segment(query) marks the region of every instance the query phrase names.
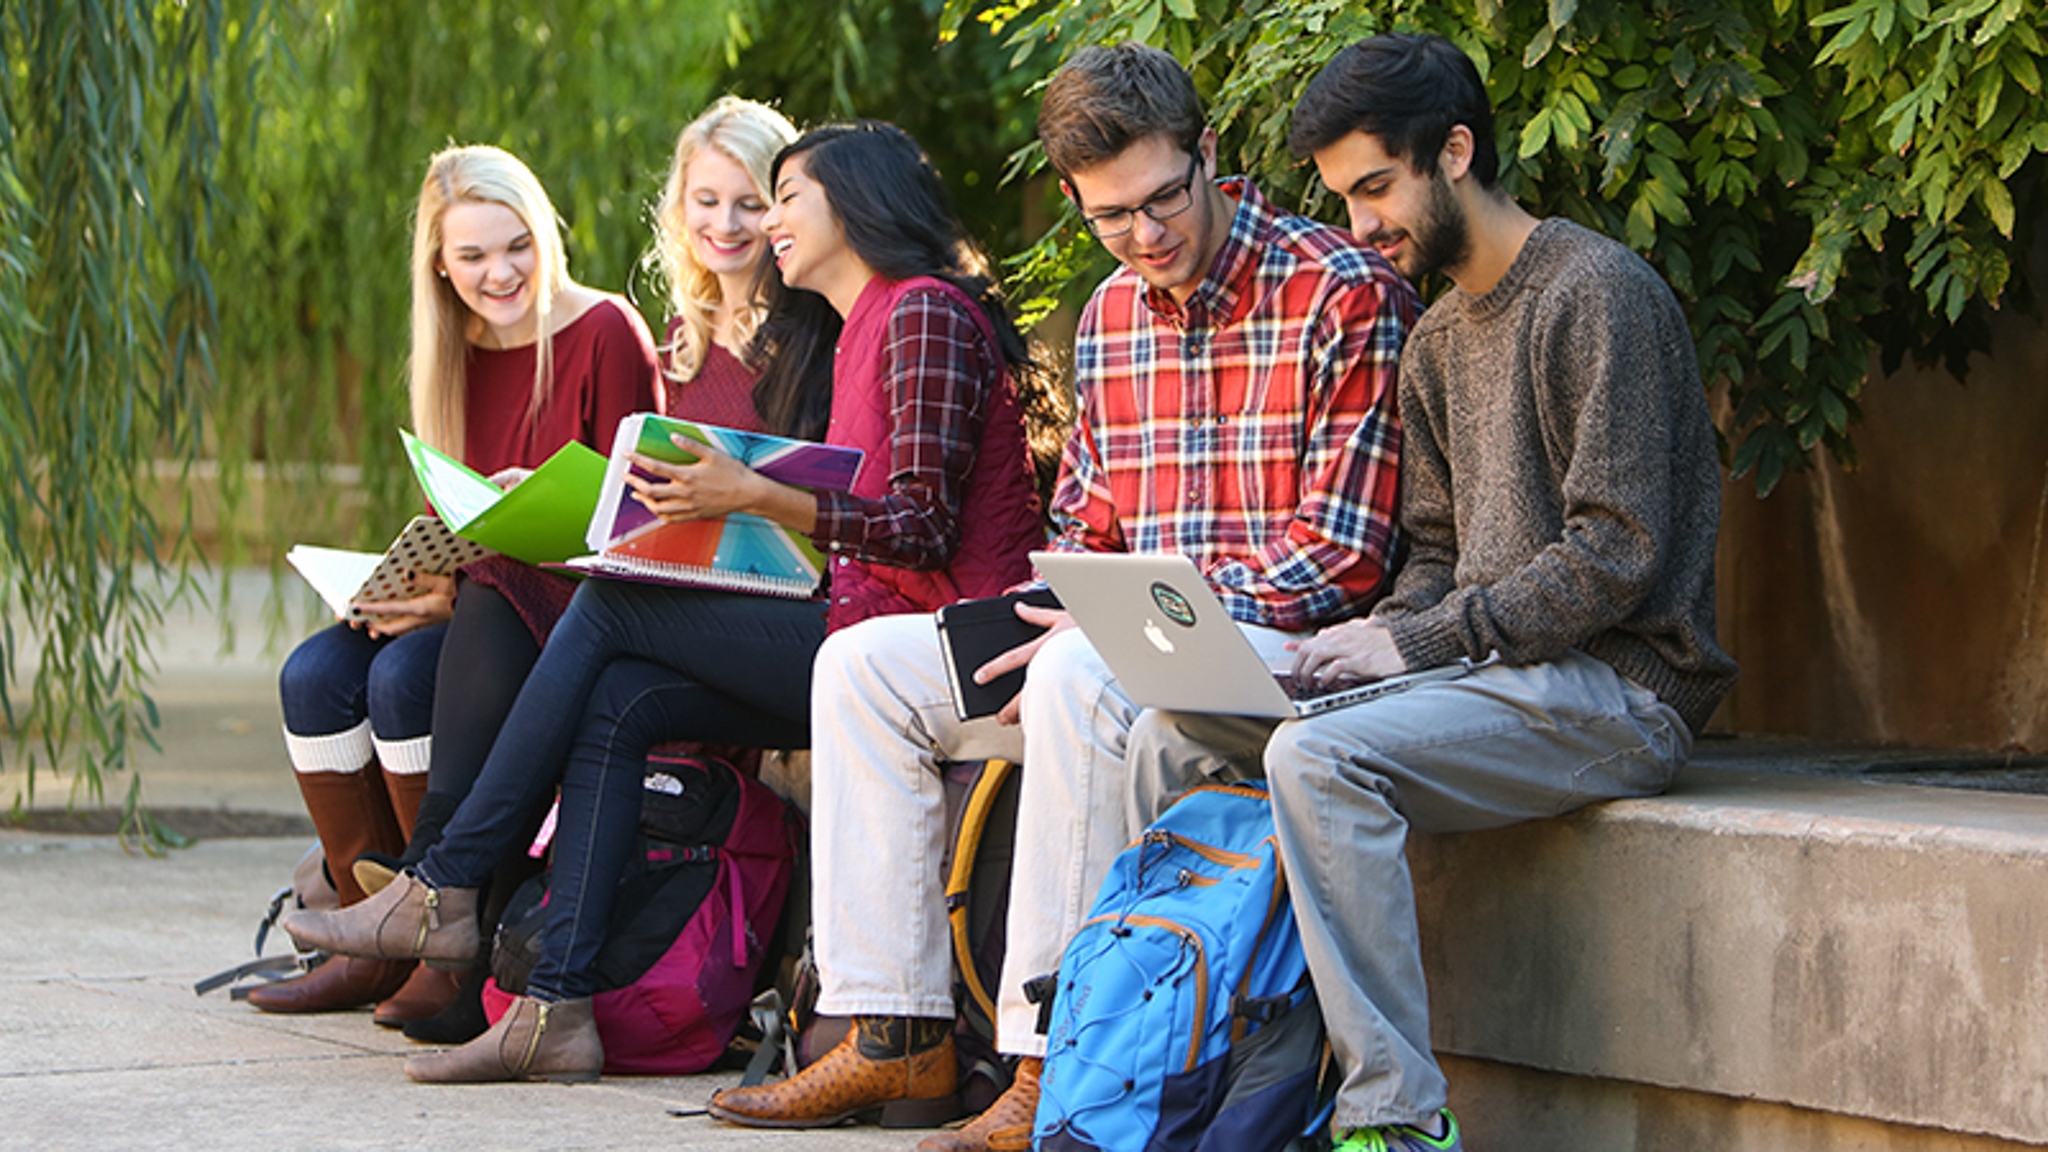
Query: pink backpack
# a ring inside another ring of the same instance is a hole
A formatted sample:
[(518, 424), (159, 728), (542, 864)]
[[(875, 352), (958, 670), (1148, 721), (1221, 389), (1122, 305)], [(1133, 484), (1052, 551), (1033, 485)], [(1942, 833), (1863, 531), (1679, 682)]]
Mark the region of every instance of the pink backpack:
[[(801, 831), (800, 818), (769, 789), (718, 759), (651, 756), (649, 762), (638, 849), (615, 897), (608, 936), (596, 963), (595, 1016), (605, 1050), (604, 1074), (683, 1075), (708, 1069), (725, 1051), (754, 996), (756, 976), (779, 922)], [(486, 1014), (494, 1022), (507, 1010), (538, 957), (548, 875), (542, 874), (515, 895), (498, 929), (494, 974), (482, 990)]]

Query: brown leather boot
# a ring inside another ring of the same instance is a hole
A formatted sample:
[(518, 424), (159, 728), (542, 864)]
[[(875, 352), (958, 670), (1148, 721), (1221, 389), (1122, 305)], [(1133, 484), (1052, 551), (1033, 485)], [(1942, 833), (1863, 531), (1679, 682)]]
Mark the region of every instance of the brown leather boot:
[(287, 915), (279, 922), (303, 948), (313, 948), (339, 954), (391, 959), (420, 959), (436, 967), (463, 968), (478, 954), (480, 943), (477, 921), (477, 890), (473, 888), (434, 888), (409, 871), (374, 896), (335, 912), (296, 911)]
[(1012, 1084), (991, 1106), (959, 1130), (936, 1133), (927, 1137), (917, 1145), (918, 1152), (1022, 1152), (1029, 1148), (1040, 1092), (1041, 1058), (1025, 1057), (1020, 1059)]
[[(402, 773), (385, 771), (382, 778), (400, 834), (400, 847), (410, 840), (416, 823), (417, 814), (428, 787), (428, 772)], [(356, 857), (348, 857), (351, 863)]]
[(329, 872), (344, 907), (362, 900), (367, 894), (351, 876), (351, 864), (364, 852), (401, 852), (406, 839), (398, 824), (381, 770), (373, 762), (357, 772), (294, 772), (301, 794), (319, 837)]
[(424, 1083), (474, 1083), (524, 1080), (537, 1077), (566, 1082), (598, 1080), (603, 1064), (603, 1051), (591, 999), (548, 1002), (521, 996), (488, 1032), (458, 1049), (409, 1057), (404, 1068), (411, 1080)]
[(415, 965), (408, 961), (386, 961), (334, 955), (300, 977), (253, 987), (247, 997), (249, 1003), (266, 1012), (290, 1014), (320, 1013), (358, 1008), (389, 996), (403, 984)]
[(851, 1118), (871, 1119), (888, 1128), (934, 1127), (958, 1117), (960, 1110), (957, 1095), (957, 1070), (953, 1039), (949, 1033), (934, 1047), (904, 1056), (877, 1059), (862, 1053), (860, 1041), (865, 1018), (833, 1050), (797, 1074), (776, 1084), (726, 1089), (714, 1094), (707, 1107), (712, 1116), (747, 1127), (804, 1128), (832, 1126)]
[(400, 1028), (411, 1021), (429, 1018), (439, 1013), (454, 1001), (460, 986), (462, 973), (419, 964), (414, 966), (410, 978), (377, 1005), (372, 1021), (382, 1027)]

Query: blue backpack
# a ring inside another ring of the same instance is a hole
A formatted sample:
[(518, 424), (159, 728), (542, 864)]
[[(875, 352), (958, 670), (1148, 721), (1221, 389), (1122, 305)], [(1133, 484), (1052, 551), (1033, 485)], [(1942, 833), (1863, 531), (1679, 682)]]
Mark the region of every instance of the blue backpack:
[(1054, 993), (1033, 1147), (1044, 1152), (1276, 1152), (1298, 1144), (1323, 1123), (1317, 1085), (1327, 1049), (1279, 859), (1267, 792), (1254, 784), (1201, 786), (1180, 799), (1115, 860), (1089, 915), (1064, 952)]

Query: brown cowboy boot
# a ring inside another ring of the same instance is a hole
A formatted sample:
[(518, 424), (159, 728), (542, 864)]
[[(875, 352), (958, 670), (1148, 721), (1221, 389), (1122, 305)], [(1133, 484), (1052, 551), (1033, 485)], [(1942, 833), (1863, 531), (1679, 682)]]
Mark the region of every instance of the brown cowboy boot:
[(936, 1133), (927, 1137), (917, 1145), (918, 1152), (1022, 1152), (1029, 1148), (1040, 1094), (1041, 1057), (1022, 1057), (1019, 1062), (1012, 1084), (991, 1106), (959, 1130)]
[(335, 912), (296, 911), (285, 916), (280, 923), (300, 946), (346, 955), (393, 959), (421, 959), (436, 967), (463, 968), (478, 954), (480, 943), (477, 921), (477, 890), (473, 888), (435, 888), (408, 871), (376, 895)]
[(410, 978), (378, 1004), (373, 1015), (373, 1023), (383, 1027), (400, 1028), (411, 1021), (429, 1018), (446, 1009), (454, 1000), (459, 990), (462, 973), (419, 964), (414, 967)]
[[(803, 1128), (832, 1126), (851, 1118), (874, 1119), (884, 1128), (934, 1127), (957, 1117), (960, 1111), (957, 1095), (957, 1068), (950, 1021), (861, 1016), (845, 1038), (817, 1062), (777, 1084), (727, 1089), (714, 1094), (707, 1107), (711, 1115), (735, 1124), (752, 1127)], [(943, 1038), (919, 1048), (906, 1037), (913, 1030), (944, 1030)]]
[(266, 1012), (290, 1014), (320, 1013), (358, 1008), (390, 996), (407, 978), (416, 965), (409, 961), (387, 961), (334, 955), (304, 974), (288, 980), (253, 987), (246, 996), (250, 1004)]
[(560, 1082), (597, 1081), (603, 1066), (603, 1049), (590, 998), (553, 1002), (520, 996), (488, 1032), (457, 1049), (415, 1056), (406, 1060), (405, 1071), (412, 1080), (423, 1083), (475, 1083), (525, 1080), (538, 1077)]

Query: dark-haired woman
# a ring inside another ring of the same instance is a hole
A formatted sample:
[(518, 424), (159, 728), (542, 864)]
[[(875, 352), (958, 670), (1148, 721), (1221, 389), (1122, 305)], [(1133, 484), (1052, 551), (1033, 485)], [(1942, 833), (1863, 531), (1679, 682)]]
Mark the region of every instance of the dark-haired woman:
[(773, 428), (866, 452), (852, 493), (814, 493), (782, 486), (716, 453), (685, 467), (641, 461), (666, 479), (638, 487), (639, 499), (667, 519), (752, 512), (808, 534), (830, 558), (827, 600), (798, 601), (600, 581), (586, 582), (545, 649), (471, 794), (423, 861), (369, 901), (340, 913), (293, 915), (286, 926), (302, 943), (346, 954), (464, 963), (477, 952), (473, 890), (517, 834), (518, 817), (560, 780), (561, 804), (544, 950), (523, 995), (489, 1032), (458, 1051), (409, 1059), (406, 1073), (421, 1082), (596, 1077), (604, 1059), (590, 1004), (591, 971), (638, 816), (646, 750), (672, 738), (773, 748), (808, 745), (811, 661), (828, 631), (878, 614), (929, 611), (958, 599), (993, 595), (1022, 580), (1044, 532), (1010, 368), (1025, 361), (1024, 345), (1004, 312), (982, 257), (965, 238), (936, 173), (912, 138), (890, 124), (862, 122), (812, 130), (777, 156), (767, 230), (785, 286), (758, 338), (767, 360), (759, 406)]

